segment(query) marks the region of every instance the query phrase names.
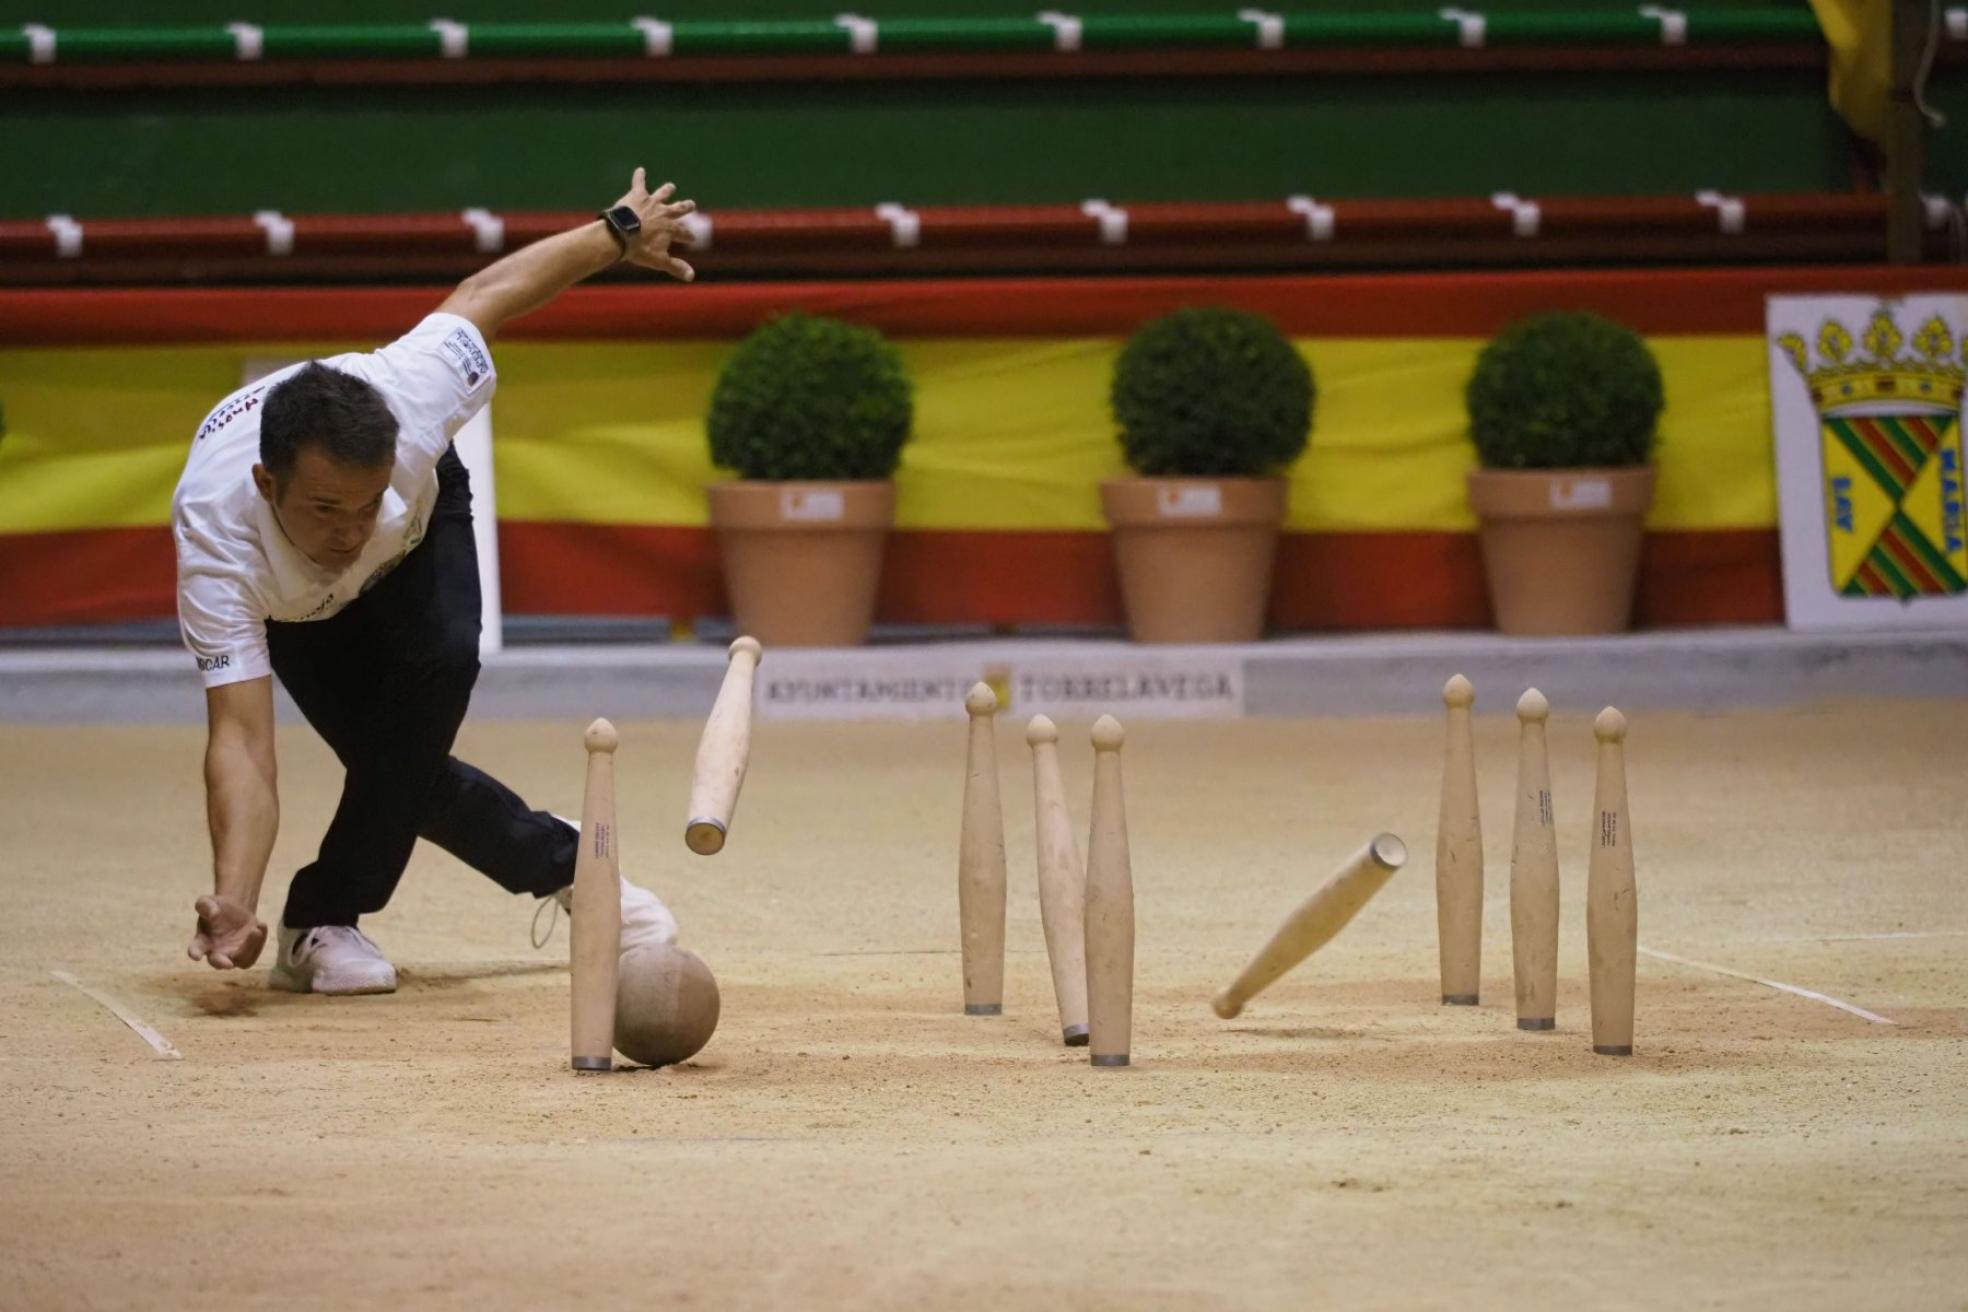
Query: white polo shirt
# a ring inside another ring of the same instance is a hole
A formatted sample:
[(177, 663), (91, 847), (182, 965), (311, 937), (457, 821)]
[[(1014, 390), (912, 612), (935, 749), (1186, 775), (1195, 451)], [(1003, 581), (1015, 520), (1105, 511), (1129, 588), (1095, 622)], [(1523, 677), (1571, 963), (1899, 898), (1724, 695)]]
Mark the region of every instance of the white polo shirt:
[(259, 460), (261, 406), (271, 388), (302, 365), (287, 368), (226, 397), (199, 426), (173, 502), (173, 527), (178, 563), (178, 607), (181, 632), (208, 688), (270, 674), (266, 622), (323, 620), (338, 613), (391, 570), (425, 535), (438, 488), (435, 467), (456, 432), (491, 398), (496, 382), (489, 349), (478, 329), (462, 317), (432, 313), (405, 336), (376, 352), (341, 354), (319, 362), (375, 385), (398, 422), (395, 466), (380, 509), (375, 532), (356, 561), (341, 571), (318, 566), (292, 545), (254, 483), (251, 470)]

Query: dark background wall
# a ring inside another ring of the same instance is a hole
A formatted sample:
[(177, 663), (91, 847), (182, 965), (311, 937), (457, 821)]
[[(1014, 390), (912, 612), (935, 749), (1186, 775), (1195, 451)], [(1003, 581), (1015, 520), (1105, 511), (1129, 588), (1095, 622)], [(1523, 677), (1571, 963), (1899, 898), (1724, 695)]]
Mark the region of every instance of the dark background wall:
[(1842, 189), (1851, 178), (1846, 144), (1815, 77), (1765, 75), (1689, 83), (1669, 94), (1657, 78), (1618, 77), (1252, 80), (568, 86), (99, 93), (11, 98), (0, 162), (8, 213), (185, 214), (279, 208), (301, 212), (587, 205), (610, 197), (637, 162), (684, 181), (705, 206), (1072, 201), (1095, 195), (1126, 200), (1485, 194), (1504, 189), (1534, 194)]
[[(1241, 0), (1078, 0), (1052, 5), (1035, 0), (861, 0), (857, 3), (817, 3), (813, 0), (433, 0), (407, 4), (397, 0), (338, 0), (330, 7), (313, 0), (176, 0), (164, 7), (151, 0), (0, 0), (0, 23), (13, 26), (30, 20), (55, 25), (150, 25), (236, 21), (309, 23), (382, 21), (420, 22), (438, 15), (460, 21), (621, 20), (641, 13), (672, 21), (687, 19), (743, 20), (828, 17), (847, 10), (871, 17), (978, 15), (1027, 17), (1046, 7), (1083, 15), (1170, 12), (1235, 11)], [(1295, 3), (1258, 4), (1272, 10), (1438, 11), (1443, 0), (1299, 0)], [(1582, 10), (1605, 4), (1608, 0), (1507, 0), (1464, 7), (1495, 11)], [(1704, 10), (1771, 7), (1772, 0), (1680, 0), (1671, 7), (1696, 13)], [(1808, 0), (1774, 0), (1804, 10)]]
[[(0, 217), (235, 213), (264, 207), (300, 212), (588, 207), (612, 197), (636, 163), (678, 180), (708, 208), (844, 204), (1267, 198), (1302, 192), (1328, 197), (1466, 195), (1509, 190), (1531, 195), (1844, 190), (1854, 179), (1848, 134), (1827, 105), (1822, 72), (1787, 73), (1172, 79), (386, 88), (365, 87), (0, 93)], [(434, 8), (455, 19), (619, 19), (640, 8), (671, 18), (823, 17), (848, 6), (800, 0), (672, 0), (647, 6), (619, 0), (451, 0), (412, 7), (380, 0), (344, 0), (330, 15), (302, 0), (184, 0), (169, 7), (170, 22), (423, 20)], [(1957, 197), (1968, 190), (1968, 101), (1968, 78), (1956, 64), (1934, 91), (1957, 125), (1934, 140), (1931, 186)], [(950, 12), (1030, 15), (1037, 0), (873, 0), (853, 7), (872, 16)], [(60, 24), (158, 23), (157, 6), (127, 0), (65, 0)], [(1084, 14), (1221, 8), (1231, 0), (1090, 0), (1066, 8)], [(51, 4), (0, 0), (0, 24), (54, 20)], [(1433, 11), (1438, 0), (1348, 0), (1348, 7)], [(1589, 7), (1593, 0), (1511, 0), (1513, 9)], [(1754, 0), (1688, 0), (1697, 13)]]

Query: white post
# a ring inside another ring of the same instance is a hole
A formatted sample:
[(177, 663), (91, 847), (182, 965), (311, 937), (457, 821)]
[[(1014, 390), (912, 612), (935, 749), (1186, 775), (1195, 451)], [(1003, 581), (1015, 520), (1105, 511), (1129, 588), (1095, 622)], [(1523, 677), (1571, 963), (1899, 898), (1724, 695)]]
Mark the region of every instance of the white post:
[(491, 404), (487, 404), (453, 437), (453, 446), (469, 473), (473, 499), (473, 517), (482, 599), (481, 655), (496, 653), (503, 649), (503, 631), (495, 483), (493, 465)]

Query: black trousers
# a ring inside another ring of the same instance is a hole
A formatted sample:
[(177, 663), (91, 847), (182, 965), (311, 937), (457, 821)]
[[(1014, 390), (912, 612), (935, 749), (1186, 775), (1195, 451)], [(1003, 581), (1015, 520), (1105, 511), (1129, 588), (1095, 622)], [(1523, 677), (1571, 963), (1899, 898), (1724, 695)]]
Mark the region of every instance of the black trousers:
[(315, 859), (292, 880), (283, 920), (291, 929), (348, 924), (387, 905), (419, 836), (435, 843), (512, 892), (543, 897), (571, 883), (578, 833), (548, 813), (531, 809), (499, 781), (449, 755), (477, 676), (481, 600), (468, 473), (452, 450), (437, 465), (439, 488), (427, 536), (394, 569), (338, 615), (324, 621), (267, 624), (272, 667), (309, 722), (335, 752), (346, 772), (341, 800)]

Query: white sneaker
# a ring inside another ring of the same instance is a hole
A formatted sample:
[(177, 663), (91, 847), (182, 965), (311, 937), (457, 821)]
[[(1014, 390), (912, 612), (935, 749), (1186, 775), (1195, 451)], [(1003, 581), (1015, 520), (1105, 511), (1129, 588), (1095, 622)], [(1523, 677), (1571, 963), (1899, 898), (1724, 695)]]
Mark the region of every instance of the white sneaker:
[[(620, 881), (621, 951), (647, 943), (668, 944), (677, 942), (678, 928), (674, 916), (656, 895), (622, 877)], [(535, 917), (533, 940), (535, 948), (543, 947), (551, 938), (560, 911), (572, 912), (572, 885), (545, 898)], [(545, 932), (540, 932), (538, 922), (542, 912), (550, 916)], [(579, 824), (563, 816), (555, 817), (578, 831)]]
[(390, 993), (397, 989), (396, 971), (374, 942), (355, 928), (347, 926), (323, 926), (303, 931), (282, 926), (279, 930), (276, 960), (269, 977), (269, 987), (284, 991), (338, 995)]
[[(620, 879), (621, 951), (648, 943), (669, 944), (677, 942), (678, 930), (673, 914), (653, 893), (624, 879)], [(572, 916), (572, 886), (553, 894), (552, 901)]]

